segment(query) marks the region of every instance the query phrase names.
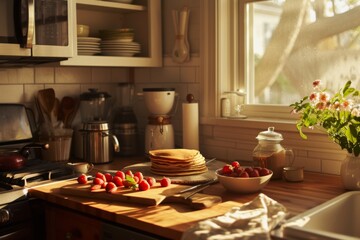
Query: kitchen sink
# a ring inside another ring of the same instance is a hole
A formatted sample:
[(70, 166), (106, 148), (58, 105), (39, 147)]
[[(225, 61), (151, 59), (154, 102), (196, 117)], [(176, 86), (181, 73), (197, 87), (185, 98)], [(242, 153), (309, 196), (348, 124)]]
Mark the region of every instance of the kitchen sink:
[(345, 239), (349, 240), (360, 239), (360, 191), (351, 191), (342, 194), (324, 203), (290, 219), (283, 225), (283, 234), (286, 239)]

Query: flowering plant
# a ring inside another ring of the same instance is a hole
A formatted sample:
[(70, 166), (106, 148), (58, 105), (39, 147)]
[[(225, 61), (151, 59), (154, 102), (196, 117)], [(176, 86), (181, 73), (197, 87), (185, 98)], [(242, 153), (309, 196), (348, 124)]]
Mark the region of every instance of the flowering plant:
[(306, 96), (298, 102), (293, 103), (289, 106), (293, 107), (293, 112), (298, 113), (300, 116), (296, 126), (302, 138), (307, 139), (307, 136), (303, 133), (302, 128), (305, 127), (313, 129), (315, 127), (325, 130), (329, 137), (343, 149), (345, 149), (356, 156), (360, 155), (360, 105), (356, 102), (359, 98), (360, 92), (351, 86), (351, 81), (348, 81), (343, 88), (331, 96), (326, 89), (321, 89), (321, 81), (316, 79), (313, 83), (314, 91), (308, 96)]

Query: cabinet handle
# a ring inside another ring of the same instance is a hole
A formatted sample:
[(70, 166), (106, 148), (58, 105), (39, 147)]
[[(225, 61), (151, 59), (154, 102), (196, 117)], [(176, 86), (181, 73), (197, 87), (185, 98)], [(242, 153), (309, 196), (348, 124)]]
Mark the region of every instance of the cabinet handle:
[(34, 0), (26, 0), (26, 5), (27, 15), (26, 13), (27, 18), (25, 22), (26, 26), (23, 30), (22, 15), (22, 11), (23, 1), (21, 0), (17, 0), (15, 1), (14, 2), (14, 14), (15, 32), (17, 39), (22, 47), (27, 48), (31, 48), (32, 46), (34, 36), (35, 20), (35, 5)]

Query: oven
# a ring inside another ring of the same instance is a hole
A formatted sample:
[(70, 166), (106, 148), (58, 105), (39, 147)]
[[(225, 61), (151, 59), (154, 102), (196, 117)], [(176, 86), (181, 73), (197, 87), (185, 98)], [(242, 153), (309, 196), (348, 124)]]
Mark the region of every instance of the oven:
[[(18, 104), (0, 104), (0, 239), (45, 239), (44, 234), (45, 234), (44, 209), (41, 200), (31, 198), (28, 194), (28, 189), (32, 187), (72, 178), (76, 177), (75, 176), (72, 169), (64, 162), (55, 162), (42, 160), (38, 153), (37, 148), (46, 144), (35, 143), (33, 137), (34, 129), (29, 118), (29, 113), (24, 105)], [(25, 154), (20, 149), (26, 149)]]

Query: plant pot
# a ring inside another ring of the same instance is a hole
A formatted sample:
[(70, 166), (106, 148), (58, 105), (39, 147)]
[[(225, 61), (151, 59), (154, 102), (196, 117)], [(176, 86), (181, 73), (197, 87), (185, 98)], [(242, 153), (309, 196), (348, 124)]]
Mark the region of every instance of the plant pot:
[(342, 181), (343, 184), (345, 189), (350, 190), (360, 190), (360, 156), (357, 156), (357, 157), (352, 154), (347, 154), (341, 165), (341, 169), (340, 173)]

